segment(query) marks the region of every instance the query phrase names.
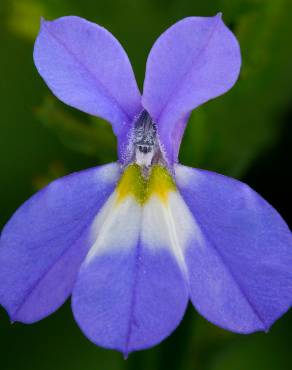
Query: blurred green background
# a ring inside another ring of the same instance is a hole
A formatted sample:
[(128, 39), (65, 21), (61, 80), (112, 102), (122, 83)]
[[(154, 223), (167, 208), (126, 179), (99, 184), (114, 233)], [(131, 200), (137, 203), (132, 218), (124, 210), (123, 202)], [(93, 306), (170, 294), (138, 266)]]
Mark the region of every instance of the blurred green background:
[[(162, 31), (179, 19), (192, 15), (209, 16), (221, 11), (225, 21), (238, 37), (242, 49), (243, 65), (239, 81), (229, 93), (204, 105), (193, 113), (185, 135), (180, 156), (181, 163), (213, 170), (244, 180), (264, 196), (291, 223), (291, 210), (288, 202), (291, 191), (292, 45), (292, 0), (97, 0), (0, 0), (0, 161), (1, 175), (0, 188), (0, 228), (4, 225), (15, 209), (34, 192), (51, 180), (67, 173), (116, 159), (115, 141), (108, 124), (64, 106), (53, 97), (37, 73), (32, 60), (33, 43), (38, 31), (40, 16), (50, 19), (65, 15), (78, 15), (105, 26), (120, 40), (130, 57), (140, 87), (142, 87), (146, 58), (152, 44)], [(83, 336), (74, 321), (68, 303), (50, 317), (34, 325), (10, 324), (5, 311), (0, 309), (0, 370), (151, 370), (165, 369), (177, 370), (292, 370), (292, 312), (288, 313), (275, 324), (268, 334), (259, 333), (247, 336), (229, 333), (208, 323), (190, 307), (180, 327), (166, 341), (152, 349), (132, 354), (126, 362), (119, 353), (96, 347)]]

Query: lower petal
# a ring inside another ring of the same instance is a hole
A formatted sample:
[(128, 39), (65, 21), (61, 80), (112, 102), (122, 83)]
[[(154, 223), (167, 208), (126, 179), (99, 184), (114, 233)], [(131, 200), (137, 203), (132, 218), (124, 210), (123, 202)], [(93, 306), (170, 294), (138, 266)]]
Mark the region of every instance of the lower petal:
[[(174, 330), (182, 318), (188, 301), (188, 290), (186, 281), (173, 253), (162, 245), (148, 244), (145, 235), (147, 231), (145, 209), (137, 203), (133, 197), (127, 197), (119, 206), (112, 198), (102, 212), (103, 223), (98, 217), (93, 228), (93, 232), (99, 235), (96, 242), (82, 266), (73, 294), (73, 311), (77, 321), (87, 337), (95, 343), (101, 346), (118, 350), (126, 356), (133, 351), (150, 347), (160, 342)], [(107, 208), (113, 210), (108, 212)]]
[(66, 299), (71, 292), (80, 266), (91, 244), (88, 228), (97, 212), (102, 206), (112, 191), (119, 175), (119, 167), (116, 163), (95, 168), (71, 175), (55, 181), (36, 194), (19, 208), (5, 227), (1, 235), (0, 244), (0, 304), (6, 308), (10, 316), (11, 320), (29, 323), (37, 321), (55, 311)]
[(186, 249), (185, 258), (189, 275), (191, 300), (200, 313), (210, 321), (222, 327), (236, 332), (245, 333), (261, 330), (267, 330), (277, 318), (290, 308), (292, 301), (292, 241), (291, 234), (287, 226), (278, 213), (262, 198), (245, 184), (227, 177), (206, 171), (194, 169), (178, 165), (176, 169), (176, 178), (178, 186), (201, 231), (201, 237), (193, 240)]

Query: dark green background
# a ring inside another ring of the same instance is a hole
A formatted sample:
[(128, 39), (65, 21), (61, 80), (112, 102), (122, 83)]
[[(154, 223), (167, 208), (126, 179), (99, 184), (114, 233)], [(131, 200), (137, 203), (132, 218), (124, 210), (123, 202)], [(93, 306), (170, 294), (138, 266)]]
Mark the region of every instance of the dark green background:
[[(292, 48), (292, 1), (286, 0), (76, 0), (0, 0), (0, 213), (0, 226), (4, 225), (15, 209), (35, 191), (54, 178), (73, 171), (116, 159), (115, 144), (109, 125), (65, 106), (52, 97), (33, 66), (32, 55), (33, 43), (38, 31), (40, 16), (51, 19), (64, 15), (79, 15), (105, 26), (120, 40), (130, 57), (140, 86), (142, 87), (146, 58), (152, 44), (162, 31), (179, 19), (192, 15), (211, 16), (221, 10), (225, 21), (238, 37), (242, 49), (243, 65), (239, 81), (229, 93), (205, 105), (194, 112), (186, 132), (180, 156), (181, 163), (214, 170), (246, 181), (259, 192), (291, 223), (291, 210), (288, 205), (291, 188)], [(50, 317), (34, 325), (10, 324), (5, 311), (0, 309), (0, 370), (116, 370), (120, 369), (147, 370), (163, 369), (202, 370), (292, 370), (292, 314), (288, 313), (276, 323), (268, 334), (238, 335), (227, 332), (208, 323), (190, 307), (182, 324), (167, 340), (152, 349), (132, 354), (126, 362), (119, 353), (96, 347), (83, 336), (74, 321), (68, 303)]]

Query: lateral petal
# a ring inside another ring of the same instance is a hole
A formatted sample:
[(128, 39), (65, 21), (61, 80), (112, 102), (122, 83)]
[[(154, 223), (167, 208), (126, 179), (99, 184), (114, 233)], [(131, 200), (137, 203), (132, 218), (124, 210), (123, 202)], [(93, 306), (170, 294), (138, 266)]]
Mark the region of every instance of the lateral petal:
[(292, 301), (292, 243), (291, 232), (279, 214), (262, 198), (245, 184), (230, 178), (210, 172), (177, 165), (175, 170), (177, 183), (183, 197), (201, 230), (202, 238), (192, 241), (185, 252), (185, 258), (188, 269), (190, 284), (190, 294), (192, 302), (199, 312), (210, 321), (226, 329), (241, 333), (248, 333), (256, 331), (266, 330), (286, 311), (290, 308)]
[(0, 303), (8, 312), (12, 321), (19, 321), (27, 323), (38, 321), (56, 310), (67, 298), (70, 294), (80, 266), (91, 244), (88, 228), (96, 214), (113, 190), (119, 176), (119, 165), (114, 163), (104, 166), (94, 168), (70, 175), (55, 181), (39, 192), (21, 206), (12, 217), (3, 230), (0, 239)]

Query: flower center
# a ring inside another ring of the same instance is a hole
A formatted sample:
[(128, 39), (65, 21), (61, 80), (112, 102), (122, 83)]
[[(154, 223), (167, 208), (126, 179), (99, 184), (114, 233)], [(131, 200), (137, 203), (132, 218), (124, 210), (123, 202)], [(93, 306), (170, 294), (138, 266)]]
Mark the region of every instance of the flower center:
[(163, 164), (165, 162), (162, 155), (159, 144), (157, 136), (157, 132), (156, 125), (147, 111), (143, 110), (135, 122), (134, 129), (134, 138), (133, 142), (134, 146), (134, 154), (135, 158), (134, 160), (139, 166), (144, 167), (148, 167), (155, 163), (159, 163)]
[(162, 203), (166, 204), (167, 203), (170, 192), (176, 191), (176, 186), (172, 177), (166, 168), (157, 164), (153, 165), (149, 170), (149, 175), (146, 179), (143, 173), (143, 168), (137, 164), (130, 164), (125, 170), (119, 181), (116, 189), (117, 193), (117, 203), (119, 203), (129, 196), (133, 196), (139, 204), (144, 205), (154, 194), (158, 197)]

